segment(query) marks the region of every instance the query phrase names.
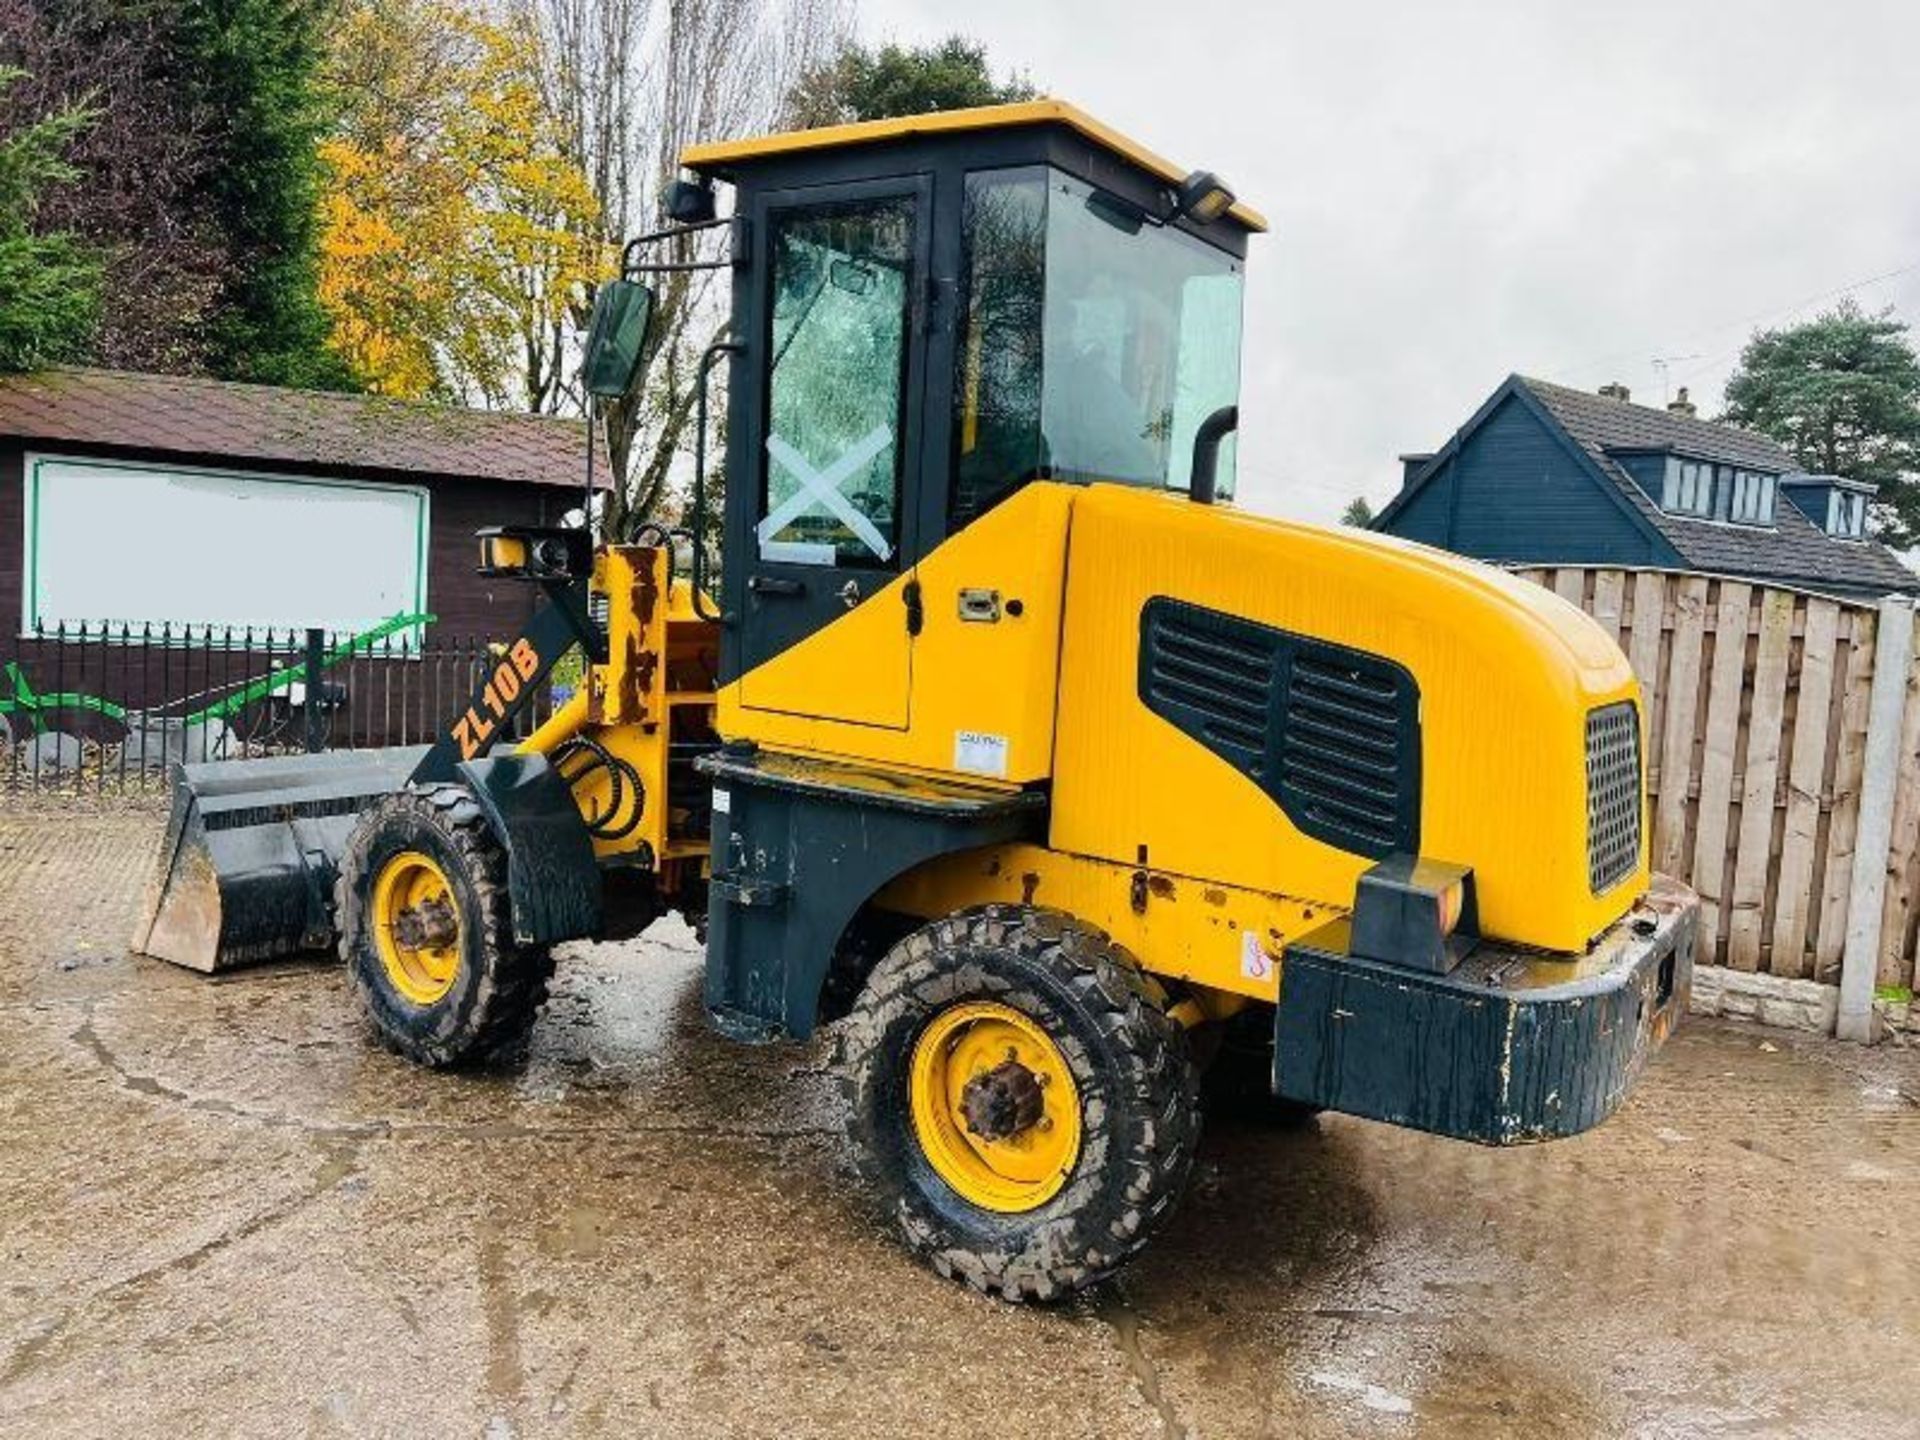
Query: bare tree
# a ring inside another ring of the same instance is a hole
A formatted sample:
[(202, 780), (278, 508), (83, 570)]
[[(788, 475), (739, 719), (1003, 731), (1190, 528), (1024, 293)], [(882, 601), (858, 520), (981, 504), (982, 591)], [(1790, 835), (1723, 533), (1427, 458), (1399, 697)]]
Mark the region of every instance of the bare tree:
[[(601, 239), (612, 252), (632, 236), (659, 228), (661, 195), (677, 174), (679, 153), (695, 141), (759, 133), (775, 128), (793, 83), (839, 49), (849, 32), (845, 0), (510, 0), (540, 29), (548, 57), (542, 77), (548, 106), (562, 121), (602, 204)], [(617, 481), (602, 520), (607, 534), (618, 536), (667, 505), (690, 434), (699, 356), (724, 332), (727, 299), (721, 271), (671, 271), (658, 276), (654, 347), (644, 380), (630, 399), (603, 407), (608, 449)], [(681, 264), (718, 258), (724, 253), (725, 231), (674, 237), (651, 249), (647, 258)], [(569, 363), (556, 394), (556, 405), (579, 412), (586, 405)], [(576, 320), (583, 324), (594, 297), (579, 296)]]

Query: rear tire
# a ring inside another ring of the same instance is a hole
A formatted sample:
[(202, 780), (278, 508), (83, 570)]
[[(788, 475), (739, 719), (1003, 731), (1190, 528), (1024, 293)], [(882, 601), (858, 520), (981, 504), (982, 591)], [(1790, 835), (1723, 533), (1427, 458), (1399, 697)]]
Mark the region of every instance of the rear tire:
[[(1058, 1298), (1110, 1276), (1141, 1249), (1185, 1189), (1199, 1137), (1197, 1079), (1182, 1028), (1167, 1016), (1159, 989), (1105, 934), (1058, 912), (999, 904), (966, 911), (916, 931), (897, 944), (873, 971), (841, 1033), (841, 1072), (861, 1171), (883, 1200), (907, 1247), (946, 1275), (1014, 1300)], [(985, 1155), (996, 1142), (964, 1140), (957, 1125), (942, 1139), (928, 1134), (924, 1036), (937, 1045), (967, 1015), (986, 1015), (1000, 1035), (1035, 1034), (1060, 1067), (1058, 1080), (1045, 1090), (1049, 1131), (1061, 1096), (1074, 1096), (1077, 1148), (1062, 1160), (1064, 1178), (1025, 1191), (988, 1175), (985, 1187), (954, 1178), (953, 1139)]]
[[(523, 1046), (545, 997), (554, 962), (547, 947), (520, 947), (513, 942), (504, 853), (469, 790), (455, 783), (402, 791), (382, 799), (362, 815), (342, 854), (334, 895), (340, 952), (364, 1011), (382, 1042), (406, 1058), (430, 1067), (448, 1067), (502, 1058)], [(437, 878), (457, 932), (444, 946), (410, 948), (395, 939), (391, 913), (396, 872)]]

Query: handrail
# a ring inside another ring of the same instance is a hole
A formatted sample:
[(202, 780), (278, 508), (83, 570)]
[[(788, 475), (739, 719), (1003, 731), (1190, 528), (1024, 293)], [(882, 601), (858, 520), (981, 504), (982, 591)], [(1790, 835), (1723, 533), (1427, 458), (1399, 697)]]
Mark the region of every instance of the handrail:
[(696, 377), (696, 426), (691, 527), (693, 539), (691, 573), (693, 607), (698, 618), (723, 625), (730, 623), (724, 611), (703, 609), (706, 583), (706, 548), (704, 539), (706, 524), (705, 478), (708, 417), (708, 382), (711, 368), (721, 355), (735, 356), (744, 352), (745, 347), (737, 341), (716, 340), (703, 352)]

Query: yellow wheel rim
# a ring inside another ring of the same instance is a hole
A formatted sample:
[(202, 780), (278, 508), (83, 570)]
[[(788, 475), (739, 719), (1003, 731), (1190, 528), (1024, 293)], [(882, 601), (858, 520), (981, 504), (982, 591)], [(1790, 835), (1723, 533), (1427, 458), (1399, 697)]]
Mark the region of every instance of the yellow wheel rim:
[(388, 979), (398, 992), (417, 1005), (428, 1006), (440, 1001), (452, 988), (459, 971), (461, 939), (457, 905), (445, 873), (437, 862), (421, 852), (408, 850), (392, 856), (381, 869), (375, 883), (372, 905), (375, 942)]
[[(1000, 1213), (1024, 1212), (1042, 1205), (1063, 1187), (1077, 1160), (1082, 1136), (1081, 1106), (1066, 1059), (1044, 1030), (1025, 1014), (997, 1002), (968, 1002), (938, 1013), (914, 1046), (909, 1083), (912, 1121), (918, 1145), (939, 1176), (969, 1203)], [(1001, 1114), (981, 1134), (982, 1088), (998, 1085), (1021, 1100), (1014, 1115)]]

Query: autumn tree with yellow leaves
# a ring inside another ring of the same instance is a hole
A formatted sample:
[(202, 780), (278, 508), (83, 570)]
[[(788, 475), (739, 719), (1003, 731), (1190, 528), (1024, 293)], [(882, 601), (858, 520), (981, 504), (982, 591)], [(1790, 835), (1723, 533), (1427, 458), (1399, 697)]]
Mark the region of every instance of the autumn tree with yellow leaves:
[[(322, 297), (334, 322), (334, 345), (370, 387), (385, 394), (580, 415), (588, 406), (578, 387), (579, 342), (599, 283), (615, 272), (624, 240), (660, 224), (659, 201), (683, 147), (697, 139), (770, 130), (793, 83), (845, 42), (843, 0), (348, 0), (334, 37), (331, 77), (341, 119), (322, 149), (331, 182), (324, 206)], [(645, 517), (672, 517), (687, 479), (697, 357), (726, 327), (726, 285), (709, 270), (661, 275), (654, 348), (635, 394), (597, 409), (617, 482), (599, 519), (607, 534), (623, 536)], [(672, 240), (657, 257), (682, 263), (717, 256), (724, 231)]]
[(343, 121), (321, 149), (332, 182), (325, 198), (321, 298), (334, 320), (335, 346), (374, 390), (397, 397), (442, 399), (551, 413), (567, 408), (568, 339), (579, 310), (616, 259), (600, 231), (601, 205), (540, 93), (540, 36), (521, 19), (489, 20), (446, 0), (360, 0), (348, 11), (336, 40), (333, 73)]

